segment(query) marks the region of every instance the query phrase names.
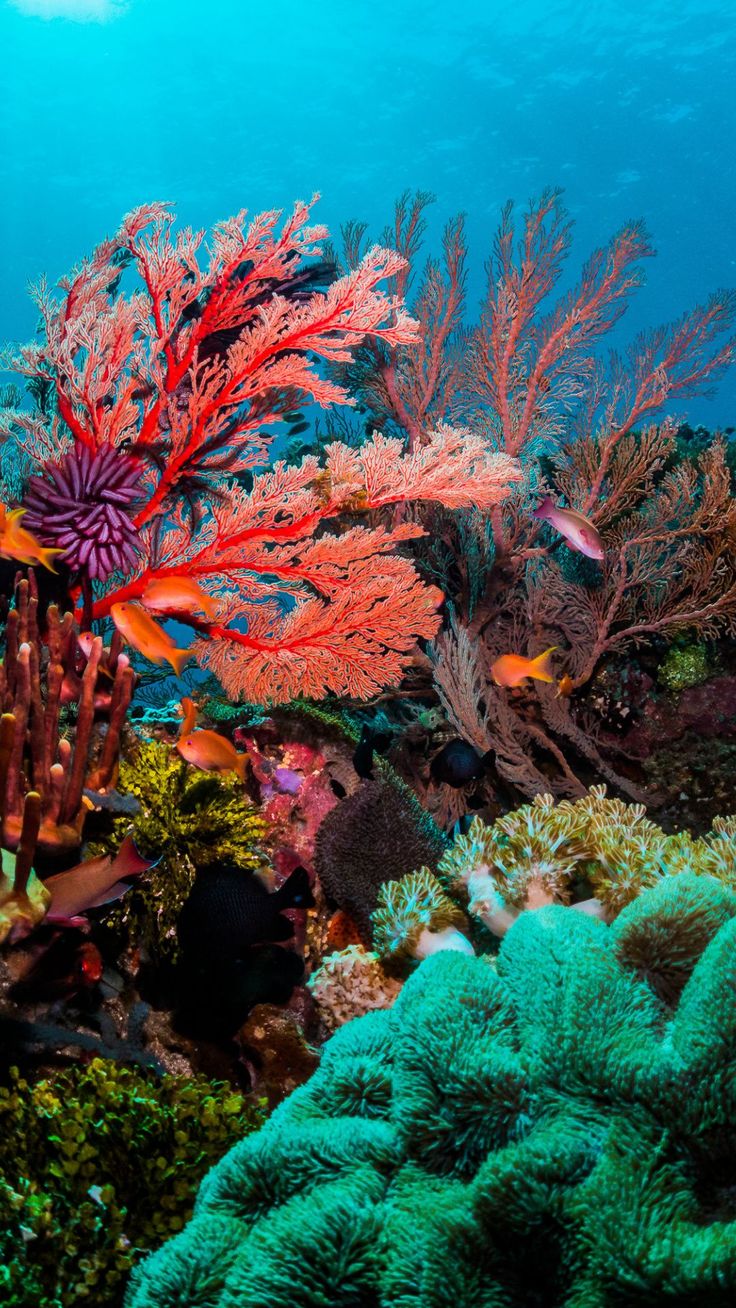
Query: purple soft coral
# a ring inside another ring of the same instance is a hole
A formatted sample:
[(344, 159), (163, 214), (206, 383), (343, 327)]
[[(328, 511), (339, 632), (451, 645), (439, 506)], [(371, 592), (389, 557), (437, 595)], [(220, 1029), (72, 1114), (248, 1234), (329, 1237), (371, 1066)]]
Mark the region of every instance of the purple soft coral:
[(103, 580), (116, 570), (127, 571), (135, 564), (140, 543), (137, 528), (126, 510), (143, 495), (140, 460), (105, 443), (95, 453), (83, 447), (71, 449), (59, 462), (48, 462), (42, 475), (31, 476), (24, 506), (27, 510), (24, 525), (37, 534), (45, 544), (65, 549), (64, 560), (72, 570), (83, 573), (91, 580)]

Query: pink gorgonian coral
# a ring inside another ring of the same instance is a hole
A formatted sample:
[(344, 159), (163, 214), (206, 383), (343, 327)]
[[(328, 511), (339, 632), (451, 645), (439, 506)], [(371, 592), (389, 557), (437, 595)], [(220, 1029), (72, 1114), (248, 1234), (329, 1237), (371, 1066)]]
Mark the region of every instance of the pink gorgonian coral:
[(60, 461), (47, 463), (43, 475), (31, 476), (24, 504), (26, 510), (25, 525), (39, 536), (45, 545), (65, 549), (64, 560), (71, 570), (82, 573), (91, 580), (105, 580), (114, 570), (126, 571), (136, 564), (139, 550), (139, 533), (127, 510), (142, 498), (141, 461), (109, 444), (103, 444), (95, 452), (81, 446), (70, 449)]

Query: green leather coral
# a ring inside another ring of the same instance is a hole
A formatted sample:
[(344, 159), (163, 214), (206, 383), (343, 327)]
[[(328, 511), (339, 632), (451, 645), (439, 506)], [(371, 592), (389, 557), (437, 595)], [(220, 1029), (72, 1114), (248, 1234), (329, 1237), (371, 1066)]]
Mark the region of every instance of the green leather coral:
[(653, 1305), (732, 1307), (736, 1292), (736, 894), (717, 882), (686, 873), (660, 882), (623, 910), (612, 926), (554, 904), (522, 915), (504, 938), (496, 961), (444, 951), (419, 964), (391, 1009), (348, 1022), (326, 1045), (320, 1069), (276, 1111), (263, 1130), (237, 1145), (205, 1179), (187, 1230), (145, 1261), (133, 1275), (126, 1308), (324, 1308), (649, 1308)]

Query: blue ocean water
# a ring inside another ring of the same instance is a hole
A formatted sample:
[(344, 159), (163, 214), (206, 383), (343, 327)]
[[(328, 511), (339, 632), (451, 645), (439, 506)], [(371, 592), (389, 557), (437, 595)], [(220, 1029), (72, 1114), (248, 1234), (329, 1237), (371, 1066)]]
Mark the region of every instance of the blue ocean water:
[[(481, 297), (483, 264), (501, 207), (508, 197), (524, 203), (546, 186), (563, 186), (577, 225), (572, 275), (587, 254), (630, 217), (644, 217), (660, 253), (619, 337), (672, 318), (719, 286), (736, 284), (734, 140), (736, 136), (736, 6), (729, 0), (565, 0), (551, 7), (545, 0), (465, 0), (460, 5), (437, 0), (269, 0), (207, 0), (0, 0), (0, 250), (3, 255), (0, 340), (27, 338), (36, 324), (26, 285), (44, 272), (54, 279), (74, 264), (133, 207), (151, 198), (175, 202), (183, 222), (203, 227), (245, 206), (253, 212), (322, 192), (317, 217), (336, 231), (348, 217), (364, 218), (378, 235), (390, 216), (394, 198), (407, 187), (429, 189), (437, 196), (429, 232), (436, 239), (447, 216), (466, 211), (471, 252), (470, 307)], [(687, 416), (711, 425), (736, 423), (735, 383), (727, 378), (715, 399), (692, 401)]]

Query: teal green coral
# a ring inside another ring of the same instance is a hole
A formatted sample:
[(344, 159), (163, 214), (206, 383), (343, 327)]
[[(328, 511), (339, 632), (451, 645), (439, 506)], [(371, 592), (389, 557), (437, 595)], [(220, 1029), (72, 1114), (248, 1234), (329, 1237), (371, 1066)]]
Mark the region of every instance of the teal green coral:
[(95, 1058), (89, 1065), (56, 1070), (52, 1077), (31, 1083), (13, 1069), (8, 1084), (0, 1088), (0, 1303), (11, 1308), (65, 1308), (84, 1303), (100, 1308), (114, 1308), (121, 1303), (128, 1273), (135, 1260), (184, 1226), (190, 1215), (197, 1186), (207, 1170), (245, 1132), (262, 1123), (263, 1113), (226, 1085), (200, 1079), (164, 1076)]
[(451, 952), (434, 955), (415, 970), (392, 1008), (351, 1021), (327, 1043), (319, 1070), (277, 1110), (264, 1129), (236, 1146), (204, 1180), (190, 1226), (134, 1272), (126, 1308), (243, 1308), (570, 1308), (731, 1307), (736, 1298), (736, 1047), (736, 893), (712, 880), (683, 873), (645, 892), (609, 926), (556, 904), (521, 915), (502, 943), (496, 964)]
[[(159, 861), (107, 917), (112, 926), (122, 926), (132, 938), (144, 943), (160, 957), (176, 955), (176, 921), (193, 884), (196, 870), (222, 860), (244, 870), (259, 868), (267, 862), (261, 846), (267, 828), (246, 796), (241, 780), (234, 773), (220, 776), (202, 771), (187, 765), (171, 747), (151, 739), (140, 744), (133, 759), (122, 763), (118, 785), (121, 792), (135, 796), (141, 802), (141, 811), (133, 820), (133, 835), (140, 852)], [(111, 846), (116, 848), (131, 825), (129, 817), (116, 818)]]

